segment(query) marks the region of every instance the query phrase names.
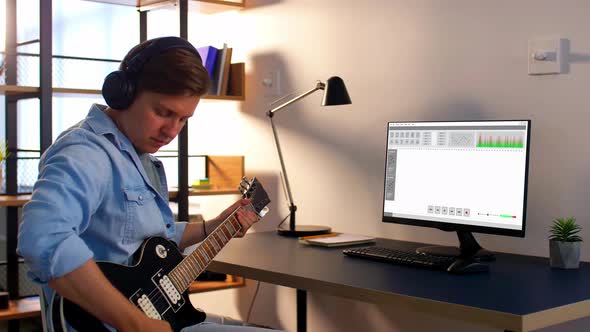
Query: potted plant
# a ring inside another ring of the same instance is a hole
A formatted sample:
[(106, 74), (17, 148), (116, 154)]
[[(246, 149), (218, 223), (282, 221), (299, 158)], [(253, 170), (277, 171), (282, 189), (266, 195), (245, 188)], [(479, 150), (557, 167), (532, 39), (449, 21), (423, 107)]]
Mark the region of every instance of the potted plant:
[(10, 152), (8, 152), (7, 147), (8, 146), (7, 142), (0, 142), (0, 187), (2, 187), (3, 181), (3, 167), (2, 163), (7, 159), (10, 154)]
[(571, 269), (575, 269), (579, 267), (580, 257), (580, 246), (582, 239), (578, 234), (582, 227), (576, 223), (575, 217), (570, 217), (568, 218), (558, 218), (554, 219), (550, 231), (550, 266), (554, 268)]

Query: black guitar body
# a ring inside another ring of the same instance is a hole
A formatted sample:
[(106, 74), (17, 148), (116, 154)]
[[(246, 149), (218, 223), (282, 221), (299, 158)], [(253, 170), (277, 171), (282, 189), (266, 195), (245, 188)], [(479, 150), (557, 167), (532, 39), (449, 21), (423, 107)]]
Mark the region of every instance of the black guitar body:
[[(194, 308), (188, 299), (188, 291), (172, 296), (166, 294), (166, 285), (171, 285), (161, 279), (167, 279), (170, 272), (183, 260), (183, 256), (172, 242), (160, 237), (153, 237), (145, 241), (136, 255), (138, 264), (130, 267), (107, 262), (98, 262), (98, 265), (109, 281), (126, 297), (135, 305), (141, 308), (147, 314), (145, 308), (151, 309), (161, 319), (169, 322), (173, 331), (177, 332), (186, 327), (197, 324), (205, 320), (206, 314)], [(54, 325), (54, 331), (64, 331), (60, 325), (61, 319), (56, 313), (63, 313), (64, 319), (78, 331), (108, 331), (100, 321), (74, 303), (64, 298), (59, 301), (54, 300), (52, 313)], [(61, 300), (64, 308), (59, 308)]]

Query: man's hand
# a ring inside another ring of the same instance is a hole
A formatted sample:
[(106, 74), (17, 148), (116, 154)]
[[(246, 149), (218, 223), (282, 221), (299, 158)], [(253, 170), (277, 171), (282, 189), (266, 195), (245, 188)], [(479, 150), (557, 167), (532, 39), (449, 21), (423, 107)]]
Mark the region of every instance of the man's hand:
[[(256, 213), (246, 208), (240, 208), (236, 213), (237, 219), (243, 228), (237, 233), (236, 237), (243, 237), (251, 226), (259, 220)], [(233, 204), (222, 212), (217, 218), (222, 221), (226, 219), (230, 216), (232, 212), (241, 207), (244, 207), (250, 204), (250, 199), (241, 199)]]

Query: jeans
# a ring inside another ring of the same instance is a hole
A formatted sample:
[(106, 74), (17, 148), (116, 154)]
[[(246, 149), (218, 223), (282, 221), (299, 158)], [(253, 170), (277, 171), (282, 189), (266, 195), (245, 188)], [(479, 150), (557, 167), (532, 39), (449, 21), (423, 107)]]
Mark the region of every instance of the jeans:
[(199, 324), (187, 327), (181, 330), (181, 332), (268, 332), (275, 331), (279, 332), (278, 330), (274, 330), (252, 326), (243, 325), (243, 322), (226, 317), (211, 314), (207, 314), (207, 317), (205, 321)]

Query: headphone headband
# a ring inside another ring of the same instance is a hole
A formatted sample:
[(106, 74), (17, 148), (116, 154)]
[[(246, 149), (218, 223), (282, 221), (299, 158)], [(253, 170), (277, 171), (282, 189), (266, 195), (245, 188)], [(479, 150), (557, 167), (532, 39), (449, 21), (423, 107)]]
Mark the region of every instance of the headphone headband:
[(128, 60), (127, 65), (124, 71), (130, 74), (138, 74), (149, 59), (156, 55), (161, 54), (171, 49), (179, 48), (180, 49), (185, 49), (200, 57), (198, 52), (193, 45), (184, 39), (177, 37), (169, 36), (171, 37), (162, 37), (154, 39), (146, 48), (140, 51), (132, 58)]

